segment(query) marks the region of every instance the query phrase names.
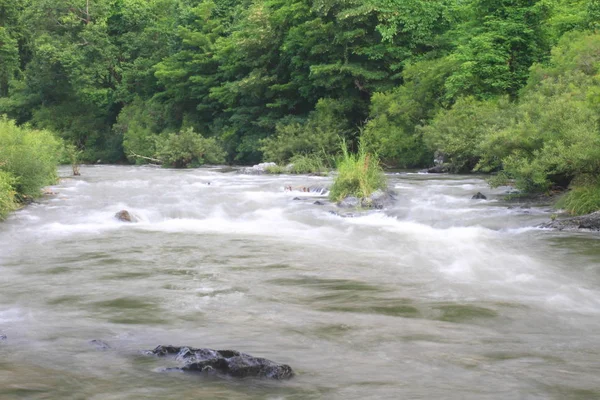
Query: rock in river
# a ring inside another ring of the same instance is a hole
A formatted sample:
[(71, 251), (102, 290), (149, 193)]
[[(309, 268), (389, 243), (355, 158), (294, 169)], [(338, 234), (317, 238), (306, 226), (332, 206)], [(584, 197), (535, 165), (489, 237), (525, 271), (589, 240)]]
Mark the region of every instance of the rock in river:
[(268, 169), (270, 168), (277, 167), (277, 164), (273, 162), (269, 162), (265, 163), (261, 163), (250, 167), (241, 168), (238, 172), (242, 174), (255, 175), (260, 175), (268, 173)]
[(173, 355), (185, 364), (179, 370), (188, 371), (210, 373), (217, 373), (239, 378), (251, 377), (277, 379), (277, 380), (288, 379), (294, 375), (292, 368), (288, 365), (276, 363), (267, 359), (254, 357), (250, 355), (233, 350), (217, 350), (188, 347), (163, 346), (161, 345), (147, 353), (159, 356)]
[(130, 212), (126, 210), (122, 210), (118, 212), (117, 212), (114, 217), (118, 220), (124, 222), (137, 222), (137, 218), (130, 213)]
[(345, 198), (337, 203), (338, 207), (343, 208), (359, 208), (382, 209), (393, 204), (396, 199), (396, 194), (391, 191), (376, 190), (378, 191), (373, 192), (369, 197), (361, 199), (351, 196)]
[(483, 194), (480, 192), (477, 193), (477, 194), (472, 197), (472, 199), (481, 200), (487, 200), (487, 197)]
[(556, 219), (550, 222), (540, 225), (541, 228), (547, 228), (561, 230), (583, 230), (600, 231), (600, 210), (591, 214), (575, 217)]

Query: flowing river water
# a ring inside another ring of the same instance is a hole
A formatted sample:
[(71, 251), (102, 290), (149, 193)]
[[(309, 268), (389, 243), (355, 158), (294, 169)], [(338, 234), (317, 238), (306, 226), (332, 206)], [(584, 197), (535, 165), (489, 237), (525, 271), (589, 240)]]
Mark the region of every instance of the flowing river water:
[[(562, 233), (532, 228), (550, 217), (551, 209), (542, 206), (522, 207), (504, 201), (505, 188), (490, 190), (483, 179), (473, 176), (449, 176), (400, 173), (388, 175), (390, 187), (398, 193), (398, 202), (388, 209), (348, 219), (332, 214), (333, 205), (314, 205), (317, 194), (283, 190), (287, 186), (329, 186), (332, 178), (297, 176), (247, 176), (211, 168), (180, 171), (147, 167), (93, 166), (82, 168), (82, 177), (64, 179), (51, 189), (57, 194), (18, 211), (0, 226), (0, 333), (7, 337), (0, 341), (0, 399), (518, 399), (600, 399), (600, 235), (589, 233)], [(162, 371), (176, 361), (146, 356), (140, 351), (167, 344), (237, 350), (291, 365), (297, 373), (290, 381), (241, 380)], [(141, 219), (135, 224), (120, 223), (112, 215), (125, 208)], [(479, 190), (489, 196), (487, 201), (470, 199)], [(109, 344), (107, 349), (89, 342), (95, 339)]]

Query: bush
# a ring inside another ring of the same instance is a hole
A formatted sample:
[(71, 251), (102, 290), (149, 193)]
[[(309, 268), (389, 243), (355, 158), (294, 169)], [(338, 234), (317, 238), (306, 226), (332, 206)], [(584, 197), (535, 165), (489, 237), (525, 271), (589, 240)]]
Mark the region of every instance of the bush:
[[(597, 74), (600, 69), (600, 35), (587, 32), (567, 34), (552, 52), (552, 57), (548, 65), (533, 65), (530, 80), (523, 93), (509, 125), (488, 136), (480, 147), (485, 159), (492, 156), (501, 159), (505, 175), (516, 182), (517, 187), (528, 192), (545, 191), (554, 185), (565, 188), (572, 182), (586, 176), (598, 176), (600, 171), (600, 85)], [(566, 198), (587, 197), (592, 191), (587, 183), (582, 191), (576, 191)]]
[(349, 132), (345, 118), (343, 117), (344, 105), (340, 102), (330, 99), (321, 99), (306, 121), (298, 120), (281, 123), (276, 126), (275, 136), (263, 140), (261, 149), (265, 160), (286, 164), (291, 161), (292, 157), (302, 154), (313, 154), (321, 152), (327, 154), (336, 154), (339, 150), (340, 138)]
[(326, 156), (321, 156), (317, 154), (305, 155), (294, 155), (290, 160), (292, 166), (290, 170), (291, 174), (324, 174), (328, 172), (330, 168), (328, 167), (332, 164), (326, 161)]
[(159, 137), (156, 144), (157, 150), (155, 157), (162, 162), (164, 166), (170, 166), (176, 168), (196, 167), (205, 164), (216, 164), (223, 163), (225, 159), (225, 153), (222, 148), (217, 142), (215, 138), (205, 138), (194, 132), (191, 127), (177, 134), (164, 134)]
[(128, 160), (133, 163), (140, 164), (144, 164), (148, 162), (148, 158), (152, 158), (156, 152), (156, 141), (159, 133), (167, 128), (167, 124), (169, 117), (169, 110), (165, 107), (153, 101), (146, 101), (146, 103), (137, 97), (133, 102), (125, 106), (121, 111), (116, 122), (113, 126), (112, 131), (123, 138), (123, 149)]
[(386, 179), (379, 162), (378, 156), (367, 152), (363, 144), (359, 144), (359, 150), (357, 154), (353, 154), (349, 153), (344, 143), (342, 147), (343, 154), (337, 166), (338, 173), (331, 188), (329, 197), (333, 201), (340, 201), (349, 196), (353, 196), (362, 199), (369, 197), (375, 191), (386, 187)]
[(557, 202), (555, 206), (558, 208), (564, 209), (571, 214), (578, 215), (588, 214), (600, 210), (600, 181), (596, 178), (579, 178), (574, 187)]
[(369, 118), (361, 138), (367, 150), (378, 154), (386, 165), (404, 168), (419, 167), (429, 165), (433, 159), (433, 151), (425, 145), (421, 132), (418, 128), (424, 121), (432, 118), (437, 110), (442, 106), (445, 98), (444, 83), (454, 67), (453, 62), (446, 57), (439, 60), (423, 60), (407, 66), (403, 72), (404, 84), (389, 92), (372, 94)]
[(16, 209), (17, 205), (15, 197), (16, 192), (13, 187), (15, 180), (13, 176), (7, 172), (0, 171), (0, 220), (2, 220), (6, 217), (8, 213)]
[[(439, 151), (445, 155), (453, 172), (471, 172), (478, 164), (484, 155), (481, 149), (481, 144), (490, 133), (502, 129), (510, 120), (507, 115), (511, 113), (511, 106), (506, 98), (498, 100), (488, 101), (479, 101), (472, 97), (460, 98), (451, 109), (440, 111), (430, 123), (421, 129), (425, 141), (431, 150)], [(491, 170), (501, 167), (498, 158), (490, 157), (487, 161), (479, 166)]]
[(5, 118), (0, 118), (0, 170), (10, 173), (15, 179), (13, 187), (17, 193), (17, 197), (39, 197), (41, 187), (54, 183), (57, 179), (56, 168), (59, 162), (63, 146), (61, 141), (48, 131), (40, 131), (16, 126), (15, 122)]

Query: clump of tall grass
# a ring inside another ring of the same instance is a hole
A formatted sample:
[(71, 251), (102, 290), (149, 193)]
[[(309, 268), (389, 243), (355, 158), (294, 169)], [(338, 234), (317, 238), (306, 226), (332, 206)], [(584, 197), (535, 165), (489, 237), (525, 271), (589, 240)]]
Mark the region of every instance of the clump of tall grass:
[(15, 196), (16, 193), (13, 187), (15, 181), (14, 177), (10, 174), (4, 171), (0, 171), (0, 220), (3, 220), (8, 214), (10, 212), (16, 209), (17, 207)]
[(337, 169), (338, 173), (330, 190), (330, 199), (333, 201), (340, 201), (349, 196), (365, 199), (377, 190), (384, 189), (387, 185), (385, 176), (379, 162), (377, 154), (370, 153), (366, 151), (365, 146), (361, 143), (356, 154), (350, 153), (347, 148), (345, 143), (342, 144), (342, 155), (337, 164)]
[(290, 172), (294, 174), (326, 174), (329, 170), (323, 157), (322, 157), (317, 154), (300, 154), (293, 156), (290, 160), (291, 165)]
[(33, 198), (41, 196), (40, 189), (44, 186), (54, 183), (57, 177), (56, 170), (63, 148), (62, 141), (54, 136), (51, 132), (43, 130), (35, 130), (25, 127), (18, 127), (14, 121), (9, 120), (5, 117), (0, 117), (0, 170), (10, 174), (13, 178), (12, 187), (16, 194), (17, 199)]
[(567, 193), (556, 203), (556, 207), (566, 210), (569, 213), (575, 215), (582, 215), (591, 213), (600, 210), (600, 182), (597, 180), (589, 180), (587, 181), (580, 181), (575, 183), (571, 190)]
[(282, 174), (284, 174), (288, 172), (286, 168), (286, 167), (279, 165), (270, 165), (265, 168), (265, 171), (269, 174), (277, 175)]

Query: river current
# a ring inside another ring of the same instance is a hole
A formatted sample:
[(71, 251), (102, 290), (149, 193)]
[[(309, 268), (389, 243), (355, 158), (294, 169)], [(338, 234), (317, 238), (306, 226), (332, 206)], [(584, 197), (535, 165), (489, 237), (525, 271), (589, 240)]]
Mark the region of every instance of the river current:
[[(524, 206), (504, 201), (506, 188), (490, 189), (481, 177), (397, 173), (388, 175), (389, 186), (398, 193), (398, 202), (388, 209), (347, 218), (330, 213), (335, 206), (312, 204), (327, 197), (286, 188), (329, 186), (332, 178), (297, 176), (250, 176), (209, 168), (178, 171), (151, 167), (83, 166), (81, 177), (71, 178), (66, 168), (59, 171), (65, 178), (50, 189), (57, 193), (17, 212), (0, 225), (0, 334), (7, 338), (0, 341), (0, 399), (298, 399), (600, 399), (600, 235), (589, 233), (563, 233), (533, 228), (550, 217), (552, 210), (544, 206)], [(141, 354), (161, 344), (237, 350), (291, 365), (297, 373), (290, 381), (242, 380), (162, 371), (177, 362)], [(112, 216), (125, 208), (141, 220), (134, 224), (119, 222)], [(471, 200), (478, 191), (485, 193), (489, 200)], [(102, 341), (111, 348), (95, 345), (92, 340)]]

